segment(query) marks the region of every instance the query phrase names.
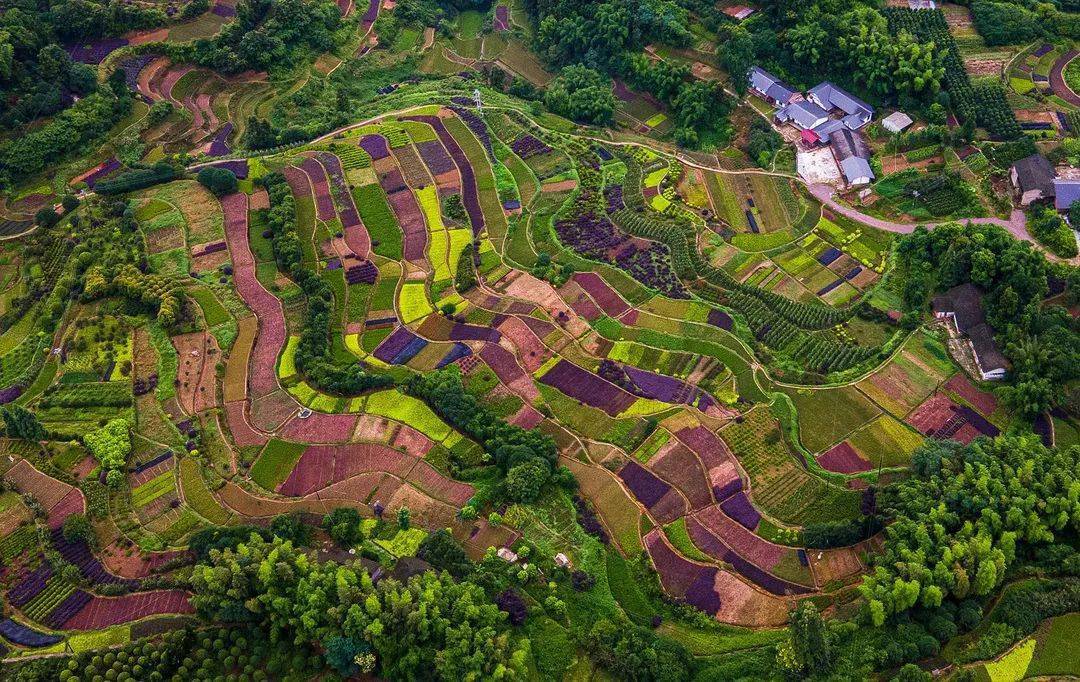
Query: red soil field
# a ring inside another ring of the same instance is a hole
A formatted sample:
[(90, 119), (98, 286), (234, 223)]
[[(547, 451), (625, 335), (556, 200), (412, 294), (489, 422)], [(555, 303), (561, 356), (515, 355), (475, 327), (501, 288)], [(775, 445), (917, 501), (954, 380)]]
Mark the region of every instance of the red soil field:
[(80, 611), (63, 625), (65, 629), (76, 630), (92, 630), (137, 620), (153, 615), (164, 614), (195, 613), (189, 602), (189, 593), (181, 590), (162, 591), (132, 594), (113, 598), (96, 596)]
[(332, 449), (324, 447), (309, 447), (304, 451), (286, 480), (278, 486), (277, 492), (283, 495), (293, 497), (302, 497), (323, 488), (329, 483), (334, 469), (334, 453)]
[(539, 425), (544, 419), (544, 415), (530, 405), (525, 404), (508, 420), (510, 423), (525, 429), (532, 429)]
[(670, 441), (649, 461), (648, 466), (658, 475), (674, 486), (685, 495), (693, 510), (700, 509), (715, 502), (711, 492), (711, 486), (706, 477), (696, 456), (684, 445), (676, 441)]
[(551, 352), (543, 343), (530, 326), (515, 316), (510, 316), (502, 321), (497, 328), (505, 338), (509, 338), (511, 343), (517, 348), (517, 356), (525, 366), (525, 370), (530, 373), (538, 371), (543, 363), (551, 357)]
[(129, 474), (129, 484), (131, 488), (135, 488), (172, 469), (175, 463), (172, 457), (168, 459), (140, 472)]
[(536, 403), (540, 397), (539, 391), (528, 374), (524, 372), (511, 352), (496, 344), (489, 344), (484, 346), (479, 355), (482, 360), (490, 366), (502, 383), (528, 403)]
[(438, 500), (444, 501), (454, 506), (459, 507), (463, 506), (474, 494), (473, 486), (447, 478), (425, 461), (419, 459), (406, 480), (421, 490)]
[(410, 426), (402, 424), (394, 435), (392, 445), (393, 447), (417, 458), (422, 458), (430, 450), (433, 445), (433, 441), (423, 434)]
[(956, 394), (984, 416), (988, 416), (996, 410), (998, 405), (996, 397), (992, 394), (978, 389), (963, 373), (957, 373), (944, 384), (944, 388)]
[(236, 445), (240, 447), (265, 444), (268, 438), (252, 429), (247, 420), (245, 413), (246, 401), (234, 401), (225, 404), (225, 408), (228, 425)]
[(49, 528), (54, 530), (62, 526), (65, 520), (72, 514), (80, 514), (85, 513), (86, 509), (85, 498), (81, 490), (73, 487), (63, 498), (49, 509), (47, 515), (47, 521)]
[(29, 493), (33, 495), (41, 506), (47, 510), (51, 509), (72, 491), (73, 486), (46, 475), (37, 469), (26, 460), (21, 459), (3, 475), (4, 480), (21, 493)]
[(281, 388), (264, 396), (251, 400), (248, 412), (248, 418), (252, 427), (260, 431), (271, 433), (277, 431), (297, 409), (298, 405), (292, 396)]
[(174, 99), (172, 95), (173, 89), (178, 81), (186, 74), (195, 68), (191, 66), (179, 66), (171, 69), (164, 77), (161, 82), (160, 91), (163, 96), (171, 101), (178, 106), (182, 106), (182, 103)]
[(870, 463), (862, 457), (857, 450), (845, 441), (834, 446), (817, 458), (818, 463), (827, 470), (842, 473), (855, 473), (867, 471), (871, 469)]
[(418, 461), (415, 457), (383, 445), (374, 443), (353, 443), (341, 446), (312, 446), (316, 447), (331, 447), (335, 455), (332, 481), (341, 481), (363, 473), (378, 472), (386, 472), (403, 479)]
[(944, 394), (936, 393), (912, 411), (905, 421), (921, 433), (928, 435), (945, 426), (955, 415), (954, 409), (957, 404)]
[(618, 317), (629, 310), (630, 306), (595, 272), (578, 272), (573, 275), (572, 279), (582, 287), (605, 313), (611, 317)]
[(200, 331), (173, 337), (172, 342), (179, 355), (179, 364), (177, 394), (181, 408), (188, 414), (198, 413), (217, 404), (215, 385), (215, 368), (220, 356), (216, 340), (211, 334), (205, 331)]
[(253, 211), (258, 210), (269, 209), (270, 207), (269, 199), (267, 191), (264, 189), (259, 189), (249, 196), (249, 209)]
[(295, 417), (286, 424), (282, 432), (284, 437), (302, 442), (342, 442), (350, 439), (357, 423), (358, 415), (350, 414), (330, 414), (314, 412), (309, 417), (302, 419)]
[(235, 286), (241, 297), (259, 319), (259, 328), (252, 353), (249, 386), (251, 395), (257, 397), (266, 395), (278, 387), (275, 364), (285, 340), (286, 327), (281, 303), (257, 281), (254, 264), (248, 240), (247, 221), (247, 196), (238, 192), (222, 198), (222, 204), (225, 214), (226, 237), (233, 260)]

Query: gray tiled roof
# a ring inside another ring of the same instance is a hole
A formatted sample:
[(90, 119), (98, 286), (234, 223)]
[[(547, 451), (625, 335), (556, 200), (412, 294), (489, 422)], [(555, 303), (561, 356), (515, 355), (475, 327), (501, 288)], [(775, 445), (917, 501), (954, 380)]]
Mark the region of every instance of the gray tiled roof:
[(811, 129), (823, 119), (827, 117), (827, 112), (812, 102), (805, 100), (801, 100), (792, 103), (783, 108), (781, 111), (788, 119), (793, 120), (802, 128), (807, 129)]
[(1055, 185), (1053, 181), (1056, 174), (1052, 165), (1042, 154), (1034, 154), (1015, 162), (1013, 167), (1017, 175), (1017, 182), (1022, 192), (1026, 192), (1037, 189), (1041, 191), (1044, 198), (1054, 196)]
[(839, 108), (848, 115), (861, 114), (868, 118), (872, 115), (873, 110), (871, 106), (830, 82), (825, 81), (811, 89), (808, 94), (816, 98), (823, 104), (827, 104), (833, 108)]
[(856, 156), (852, 156), (842, 160), (840, 165), (845, 177), (850, 184), (861, 178), (868, 178), (872, 181), (875, 177), (867, 160)]
[(1080, 179), (1076, 180), (1062, 179), (1055, 179), (1053, 183), (1055, 190), (1055, 205), (1058, 210), (1066, 210), (1070, 208), (1074, 202), (1080, 200)]
[(775, 76), (757, 66), (752, 66), (748, 74), (750, 85), (753, 89), (765, 94), (773, 100), (786, 103), (797, 91), (791, 86), (785, 83)]
[(814, 128), (814, 132), (822, 139), (829, 139), (831, 135), (844, 128), (842, 121), (831, 119)]

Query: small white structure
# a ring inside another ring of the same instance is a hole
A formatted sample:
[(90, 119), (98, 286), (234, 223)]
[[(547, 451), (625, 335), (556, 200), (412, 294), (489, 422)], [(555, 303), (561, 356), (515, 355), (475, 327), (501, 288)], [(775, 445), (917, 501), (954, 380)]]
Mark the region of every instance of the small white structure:
[(498, 557), (509, 563), (515, 563), (518, 559), (518, 555), (514, 552), (508, 548), (502, 547), (496, 553)]
[(563, 553), (559, 553), (554, 556), (554, 561), (556, 565), (562, 568), (570, 568), (572, 564), (569, 558)]
[(909, 9), (914, 10), (932, 10), (936, 9), (936, 5), (935, 0), (908, 0)]
[(894, 133), (900, 133), (913, 123), (913, 119), (904, 112), (898, 111), (891, 114), (882, 120), (882, 126), (888, 131)]

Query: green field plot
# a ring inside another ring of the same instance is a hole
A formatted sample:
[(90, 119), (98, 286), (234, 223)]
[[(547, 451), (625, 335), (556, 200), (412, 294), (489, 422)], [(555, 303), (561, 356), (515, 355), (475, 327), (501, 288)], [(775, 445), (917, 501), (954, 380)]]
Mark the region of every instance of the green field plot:
[(872, 467), (884, 467), (907, 466), (914, 452), (923, 442), (923, 437), (908, 426), (888, 414), (884, 414), (860, 429), (851, 434), (848, 440), (855, 449), (867, 457)]
[(795, 459), (797, 455), (791, 452), (777, 423), (767, 408), (759, 407), (750, 412), (742, 423), (731, 424), (720, 431), (720, 435), (732, 449), (750, 478), (751, 498), (763, 512), (782, 522), (797, 526), (809, 523), (855, 518), (858, 513), (858, 493), (828, 484), (805, 471)]
[(859, 428), (880, 414), (880, 410), (855, 388), (850, 386), (836, 389), (804, 390), (786, 390), (796, 406), (798, 416), (800, 439), (805, 447), (812, 452), (820, 452), (844, 438), (849, 433)]
[(251, 468), (251, 479), (265, 489), (272, 491), (288, 477), (296, 463), (306, 448), (306, 444), (286, 441), (274, 438), (267, 442), (260, 455)]

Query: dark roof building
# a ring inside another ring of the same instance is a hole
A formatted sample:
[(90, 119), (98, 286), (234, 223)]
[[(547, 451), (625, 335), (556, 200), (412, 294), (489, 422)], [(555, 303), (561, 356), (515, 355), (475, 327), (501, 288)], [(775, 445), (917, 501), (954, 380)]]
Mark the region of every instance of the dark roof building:
[(1026, 206), (1037, 200), (1051, 198), (1055, 196), (1054, 180), (1056, 173), (1051, 163), (1042, 154), (1034, 154), (1016, 162), (1011, 168), (1010, 175), (1013, 184), (1020, 196), (1020, 204)]
[(943, 319), (950, 319), (959, 333), (967, 337), (982, 379), (990, 380), (1003, 378), (1010, 364), (1001, 351), (993, 336), (992, 329), (986, 321), (982, 304), (982, 293), (974, 284), (966, 283), (955, 287), (940, 295), (933, 298), (932, 307), (936, 317)]
[(846, 114), (842, 120), (845, 126), (853, 131), (869, 123), (874, 111), (871, 106), (830, 82), (825, 81), (808, 91), (808, 98), (827, 111), (838, 109)]
[(830, 134), (829, 140), (838, 163), (843, 174), (848, 183), (852, 185), (860, 185), (870, 183), (875, 177), (868, 160), (871, 156), (871, 150), (861, 135), (846, 128), (842, 127)]
[(782, 81), (775, 76), (757, 66), (753, 66), (748, 73), (749, 84), (753, 90), (775, 104), (781, 106), (788, 104), (792, 99), (799, 95), (798, 90)]

